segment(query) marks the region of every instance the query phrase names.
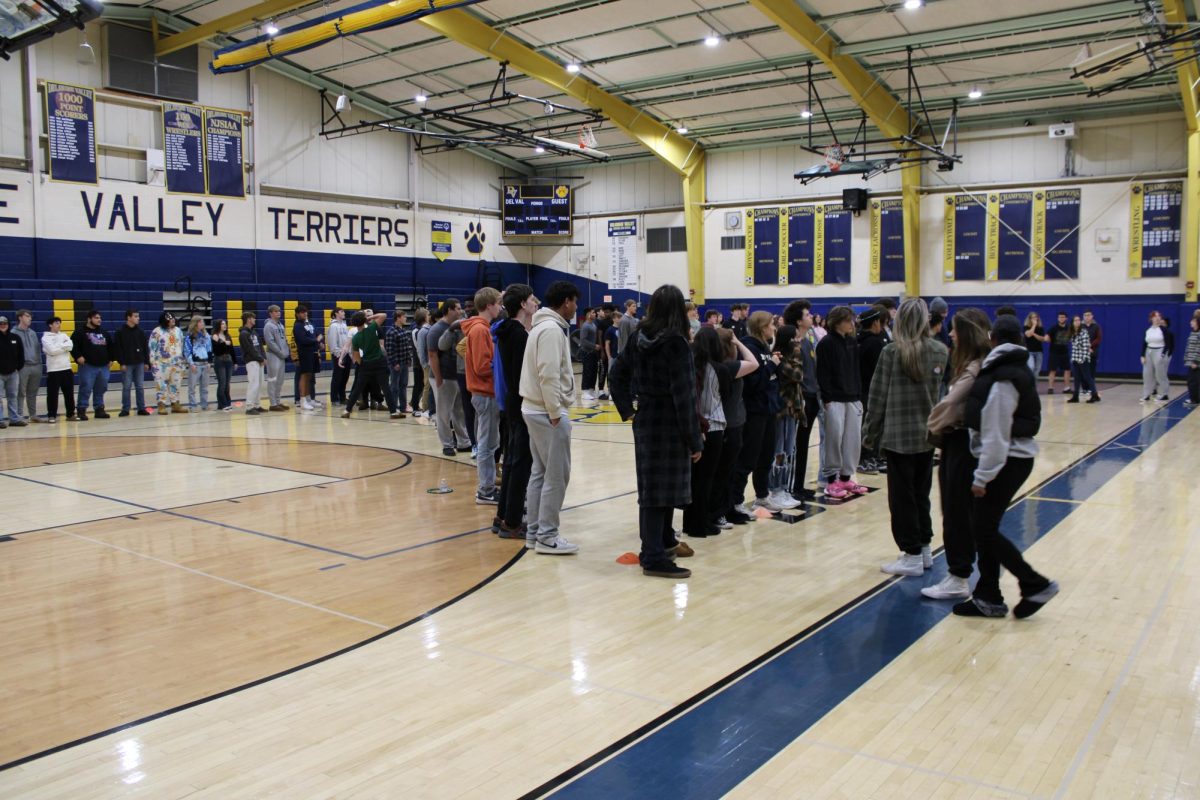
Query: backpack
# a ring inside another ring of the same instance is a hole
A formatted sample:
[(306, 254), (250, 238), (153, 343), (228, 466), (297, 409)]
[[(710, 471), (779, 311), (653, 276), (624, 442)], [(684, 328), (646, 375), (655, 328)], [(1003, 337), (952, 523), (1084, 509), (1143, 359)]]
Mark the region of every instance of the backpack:
[(500, 348), (498, 340), (498, 330), (505, 320), (496, 320), (490, 328), (494, 347), (492, 365), (493, 369), (494, 391), (498, 406), (501, 411), (505, 411), (507, 385), (500, 354)]

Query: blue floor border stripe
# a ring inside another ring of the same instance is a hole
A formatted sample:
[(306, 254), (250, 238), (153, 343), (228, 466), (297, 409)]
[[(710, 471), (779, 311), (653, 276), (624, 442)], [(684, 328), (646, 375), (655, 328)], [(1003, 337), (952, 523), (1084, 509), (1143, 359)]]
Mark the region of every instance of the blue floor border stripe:
[[(615, 745), (530, 792), (524, 797), (611, 798), (659, 800), (663, 797), (719, 799), (775, 756), (950, 614), (952, 603), (923, 600), (919, 590), (946, 577), (945, 558), (940, 556), (922, 579), (892, 579), (878, 586), (810, 628), (813, 632), (779, 647)], [(1031, 488), (1007, 512), (1001, 529), (1024, 550), (1079, 508), (1079, 504), (1033, 499), (1032, 494), (1055, 499), (1086, 500), (1182, 421), (1178, 399), (1134, 424), (1040, 485)]]

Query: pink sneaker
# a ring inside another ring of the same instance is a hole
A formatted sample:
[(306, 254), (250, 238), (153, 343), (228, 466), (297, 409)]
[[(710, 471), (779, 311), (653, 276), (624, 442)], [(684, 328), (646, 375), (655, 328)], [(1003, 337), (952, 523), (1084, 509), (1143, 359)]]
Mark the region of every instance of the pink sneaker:
[(826, 485), (824, 492), (825, 496), (834, 499), (844, 499), (850, 495), (845, 485), (841, 480), (836, 480)]
[(842, 488), (849, 493), (856, 495), (865, 495), (869, 493), (869, 488), (852, 480), (849, 480), (842, 484)]

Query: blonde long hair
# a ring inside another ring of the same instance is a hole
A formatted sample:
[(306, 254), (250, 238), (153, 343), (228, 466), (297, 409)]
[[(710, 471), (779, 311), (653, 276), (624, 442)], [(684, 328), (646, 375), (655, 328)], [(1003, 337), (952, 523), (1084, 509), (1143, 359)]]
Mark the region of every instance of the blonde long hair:
[(895, 339), (894, 344), (898, 351), (899, 363), (904, 373), (915, 383), (920, 383), (929, 377), (924, 374), (925, 340), (930, 336), (928, 307), (922, 298), (910, 298), (901, 304), (894, 329)]

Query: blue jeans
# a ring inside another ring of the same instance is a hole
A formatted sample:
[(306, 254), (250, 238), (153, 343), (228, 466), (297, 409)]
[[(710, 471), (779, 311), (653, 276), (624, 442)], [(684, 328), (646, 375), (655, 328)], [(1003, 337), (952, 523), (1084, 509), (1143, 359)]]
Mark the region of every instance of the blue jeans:
[(217, 381), (217, 406), (219, 410), (231, 406), (231, 401), (229, 389), (234, 367), (234, 363), (231, 358), (216, 358), (213, 363)]
[(77, 398), (77, 413), (82, 414), (87, 411), (89, 394), (92, 398), (94, 407), (98, 409), (104, 408), (104, 396), (108, 385), (110, 374), (110, 367), (106, 365), (100, 367), (84, 364), (78, 369), (79, 385)]
[(393, 396), (395, 397), (397, 410), (401, 412), (405, 411), (407, 405), (408, 365), (402, 365), (400, 370), (396, 370), (391, 366), (388, 367), (389, 385)]
[(15, 370), (7, 375), (0, 375), (0, 381), (3, 385), (4, 395), (6, 399), (8, 412), (8, 418), (12, 421), (22, 421), (22, 417), (18, 409), (18, 401), (20, 378), (19, 371)]
[(471, 400), (475, 413), (477, 450), (476, 459), (478, 482), (478, 492), (486, 494), (494, 493), (496, 474), (495, 453), (499, 447), (499, 409), (496, 398), (483, 395), (473, 395)]
[(144, 364), (134, 364), (126, 365), (122, 373), (122, 401), (121, 412), (126, 413), (131, 410), (131, 386), (136, 387), (136, 409), (140, 411), (146, 408), (144, 392)]
[(1030, 351), (1028, 357), (1028, 362), (1029, 367), (1036, 377), (1040, 375), (1043, 363), (1043, 353), (1039, 351)]

